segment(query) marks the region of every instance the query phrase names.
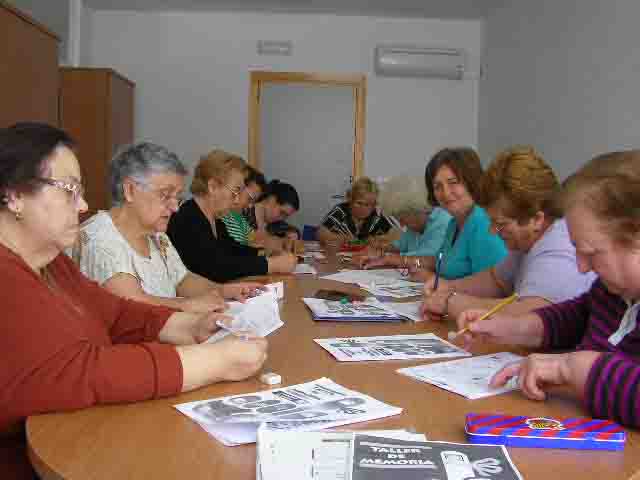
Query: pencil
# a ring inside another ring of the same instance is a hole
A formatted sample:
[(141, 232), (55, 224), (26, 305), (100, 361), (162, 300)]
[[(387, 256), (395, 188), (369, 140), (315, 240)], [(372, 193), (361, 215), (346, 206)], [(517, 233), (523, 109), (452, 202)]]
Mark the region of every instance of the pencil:
[[(514, 302), (518, 298), (518, 294), (514, 293), (509, 297), (497, 304), (492, 308), (472, 323), (476, 323), (486, 319), (500, 310), (506, 306)], [(454, 339), (460, 335), (470, 331), (470, 324), (469, 324), (457, 332), (455, 332), (455, 335), (450, 335), (450, 339)]]
[(438, 254), (436, 263), (435, 268), (435, 276), (434, 287), (434, 291), (436, 291), (438, 287), (440, 275), (441, 273), (441, 268), (443, 257), (443, 253), (441, 250)]

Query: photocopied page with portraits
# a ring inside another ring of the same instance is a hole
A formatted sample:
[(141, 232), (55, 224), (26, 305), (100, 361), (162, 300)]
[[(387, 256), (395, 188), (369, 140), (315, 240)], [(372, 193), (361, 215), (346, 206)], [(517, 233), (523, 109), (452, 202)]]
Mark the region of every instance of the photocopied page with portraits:
[(255, 442), (258, 428), (265, 421), (271, 429), (282, 431), (310, 431), (392, 416), (401, 413), (402, 409), (379, 401), (365, 394), (348, 389), (327, 378), (321, 378), (311, 382), (264, 391), (203, 400), (175, 405), (176, 409), (202, 426), (207, 432), (226, 445), (236, 445)]

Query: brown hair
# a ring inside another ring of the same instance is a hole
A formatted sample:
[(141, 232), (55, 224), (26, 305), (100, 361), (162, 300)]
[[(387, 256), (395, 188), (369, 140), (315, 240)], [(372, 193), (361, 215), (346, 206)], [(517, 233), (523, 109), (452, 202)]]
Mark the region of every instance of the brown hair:
[(541, 210), (546, 216), (553, 220), (562, 217), (562, 210), (556, 200), (560, 185), (556, 176), (552, 169), (536, 151), (532, 146), (515, 146), (499, 153), (481, 178), (477, 200), (478, 204), (486, 208), (504, 201), (505, 215), (520, 221), (528, 220)]
[(640, 150), (629, 150), (603, 154), (594, 158), (565, 181), (562, 199), (562, 204), (566, 207), (574, 205), (578, 202), (590, 210), (601, 223), (605, 224), (607, 234), (615, 241), (621, 245), (627, 247), (637, 245), (640, 240)]
[(453, 172), (464, 184), (472, 198), (475, 202), (478, 189), (479, 182), (482, 175), (482, 168), (479, 157), (475, 150), (469, 147), (454, 147), (450, 148), (445, 148), (437, 152), (430, 160), (425, 169), (425, 184), (427, 188), (430, 203), (435, 206), (440, 204), (436, 200), (433, 183), (435, 176), (442, 166), (448, 166)]
[(225, 151), (220, 149), (214, 149), (205, 156), (201, 158), (195, 170), (190, 190), (195, 195), (203, 195), (207, 193), (209, 181), (213, 178), (221, 182), (226, 181), (233, 170), (239, 170), (246, 176), (246, 163), (242, 157)]
[(353, 183), (348, 193), (348, 198), (349, 202), (352, 202), (366, 194), (372, 193), (378, 195), (379, 191), (378, 185), (372, 180), (368, 177), (361, 177)]

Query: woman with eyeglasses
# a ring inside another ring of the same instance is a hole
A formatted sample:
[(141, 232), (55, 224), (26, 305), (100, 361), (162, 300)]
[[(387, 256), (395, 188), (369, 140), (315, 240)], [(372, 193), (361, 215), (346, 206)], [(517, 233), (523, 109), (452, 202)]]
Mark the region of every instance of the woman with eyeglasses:
[(245, 188), (245, 176), (246, 164), (242, 158), (219, 149), (217, 149), (202, 157), (195, 170), (191, 186), (193, 198), (185, 202), (171, 218), (167, 232), (185, 264), (190, 270), (211, 280), (222, 282), (248, 276), (292, 272), (297, 263), (297, 258), (292, 253), (281, 253), (265, 257), (256, 249), (250, 249), (218, 234), (216, 219), (221, 218), (240, 202), (240, 197)]
[(73, 250), (73, 256), (83, 273), (117, 295), (136, 300), (190, 312), (204, 312), (224, 309), (224, 298), (243, 300), (261, 286), (256, 283), (242, 283), (219, 285), (187, 269), (166, 233), (170, 217), (178, 208), (181, 202), (187, 171), (176, 155), (160, 145), (143, 142), (126, 147), (115, 156), (111, 162), (109, 179), (113, 206), (109, 211), (100, 211), (82, 224), (78, 243)]
[(24, 422), (31, 415), (72, 410), (96, 405), (140, 401), (164, 397), (195, 389), (215, 382), (241, 380), (253, 375), (266, 360), (267, 341), (261, 338), (240, 339), (231, 335), (214, 344), (200, 344), (217, 330), (216, 321), (229, 318), (218, 313), (193, 314), (130, 300), (115, 295), (84, 276), (64, 251), (75, 243), (79, 232), (79, 215), (89, 208), (83, 197), (82, 178), (72, 139), (64, 132), (48, 125), (29, 123), (0, 129), (0, 271), (2, 323), (0, 346), (4, 360), (0, 375), (0, 468), (3, 478), (35, 478), (26, 453)]
[(422, 309), (425, 317), (436, 318), (443, 316), (457, 317), (462, 311), (472, 308), (491, 308), (498, 300), (518, 293), (519, 300), (504, 308), (503, 312), (514, 314), (524, 313), (553, 303), (557, 303), (579, 296), (587, 290), (595, 279), (593, 272), (581, 273), (577, 265), (575, 248), (571, 243), (566, 223), (559, 205), (554, 201), (561, 187), (552, 169), (532, 147), (516, 146), (500, 153), (482, 176), (477, 195), (478, 203), (485, 208), (491, 220), (491, 229), (501, 237), (510, 252), (506, 259), (493, 267), (464, 278), (453, 280), (441, 280), (435, 292), (433, 277), (425, 281), (425, 296)]
[[(245, 188), (239, 196), (237, 204), (231, 208), (229, 212), (217, 221), (217, 229), (222, 233), (223, 229), (229, 237), (242, 245), (250, 246), (250, 236), (254, 230), (249, 221), (242, 213), (247, 209), (253, 207), (260, 196), (266, 187), (266, 181), (263, 174), (248, 164), (245, 169)], [(224, 228), (219, 224), (224, 223)]]
[(324, 243), (342, 243), (352, 241), (364, 241), (374, 237), (386, 234), (393, 228), (392, 223), (376, 210), (379, 191), (378, 185), (368, 177), (362, 177), (354, 182), (347, 195), (348, 201), (337, 205), (325, 216), (317, 232), (318, 240)]
[(403, 228), (407, 229), (395, 241), (369, 246), (366, 251), (354, 254), (353, 260), (363, 268), (387, 267), (403, 267), (404, 257), (413, 257), (432, 256), (436, 255), (443, 241), (451, 216), (441, 207), (432, 208), (428, 201), (426, 188), (422, 179), (408, 176), (398, 176), (386, 180), (380, 200), (382, 211), (387, 215), (394, 217)]
[[(586, 292), (575, 298), (519, 315), (497, 313), (482, 321), (476, 321), (485, 311), (476, 309), (464, 311), (458, 318), (458, 327), (469, 326), (470, 332), (463, 337), (468, 347), (476, 341), (518, 345), (544, 352), (530, 355), (522, 361), (510, 364), (495, 374), (490, 384), (493, 388), (503, 386), (511, 377), (516, 377), (520, 391), (528, 398), (541, 401), (551, 396), (559, 396), (563, 402), (571, 396), (583, 405), (589, 416), (609, 419), (636, 429), (640, 426), (640, 312), (640, 150), (605, 153), (593, 159), (565, 181), (561, 197), (569, 235), (575, 247), (578, 267), (581, 272), (594, 271), (598, 278)], [(549, 269), (547, 279), (559, 273)]]

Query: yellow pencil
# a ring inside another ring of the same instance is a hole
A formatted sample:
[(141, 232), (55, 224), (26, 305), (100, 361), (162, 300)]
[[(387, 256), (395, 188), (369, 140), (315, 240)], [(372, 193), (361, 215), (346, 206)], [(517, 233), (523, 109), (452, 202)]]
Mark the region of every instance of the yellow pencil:
[[(518, 298), (518, 294), (514, 293), (509, 297), (503, 300), (477, 319), (474, 323), (484, 320), (497, 312), (504, 307), (514, 302)], [(470, 331), (470, 324), (469, 324), (457, 332), (453, 335), (450, 334), (449, 336), (450, 340), (455, 338), (462, 334)]]

